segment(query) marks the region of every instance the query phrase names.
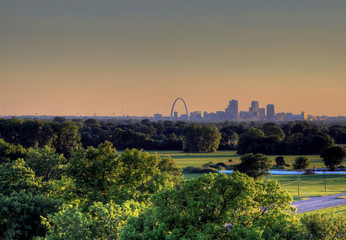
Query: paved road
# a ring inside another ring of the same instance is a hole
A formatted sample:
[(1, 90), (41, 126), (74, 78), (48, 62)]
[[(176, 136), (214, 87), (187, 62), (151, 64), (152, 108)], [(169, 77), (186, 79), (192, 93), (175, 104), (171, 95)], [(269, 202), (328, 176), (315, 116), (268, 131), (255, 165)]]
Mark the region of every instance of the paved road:
[(297, 208), (297, 213), (300, 213), (319, 209), (337, 206), (346, 204), (346, 199), (336, 199), (336, 197), (341, 196), (346, 196), (346, 193), (342, 193), (344, 194), (339, 194), (326, 196), (322, 197), (312, 197), (311, 199), (291, 202), (293, 203), (291, 204)]

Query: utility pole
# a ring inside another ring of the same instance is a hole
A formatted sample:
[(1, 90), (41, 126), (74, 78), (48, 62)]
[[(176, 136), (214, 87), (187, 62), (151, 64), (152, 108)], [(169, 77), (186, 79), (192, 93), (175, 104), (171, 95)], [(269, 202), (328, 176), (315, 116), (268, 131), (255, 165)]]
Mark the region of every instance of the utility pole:
[(300, 195), (300, 174), (301, 168), (298, 172), (298, 198)]
[(324, 181), (325, 191), (326, 193), (326, 175), (324, 170)]

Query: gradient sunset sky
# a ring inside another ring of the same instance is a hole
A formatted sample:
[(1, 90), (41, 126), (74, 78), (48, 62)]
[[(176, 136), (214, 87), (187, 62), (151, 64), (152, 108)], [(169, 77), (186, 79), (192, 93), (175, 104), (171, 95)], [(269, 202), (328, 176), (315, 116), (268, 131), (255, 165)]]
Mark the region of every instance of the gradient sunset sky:
[[(251, 100), (258, 100), (261, 108), (274, 103), (277, 112), (292, 112), (297, 114), (303, 111), (315, 115), (346, 116), (346, 0), (251, 0), (228, 1), (210, 0), (175, 0), (169, 1), (125, 0), (121, 1), (101, 0), (40, 0), (0, 0), (0, 115), (23, 115), (27, 114), (52, 115), (127, 115), (150, 116), (156, 113), (169, 114), (172, 103), (178, 97), (184, 98), (191, 112), (197, 110), (212, 112), (224, 110), (231, 99), (239, 100), (239, 110), (248, 110)], [(183, 110), (181, 104), (177, 104), (177, 110)]]

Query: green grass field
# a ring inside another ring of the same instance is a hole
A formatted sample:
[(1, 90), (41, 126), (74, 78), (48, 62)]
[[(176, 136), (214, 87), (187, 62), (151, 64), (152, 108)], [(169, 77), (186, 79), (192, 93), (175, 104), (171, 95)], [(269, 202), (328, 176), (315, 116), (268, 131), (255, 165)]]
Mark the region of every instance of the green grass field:
[[(326, 176), (322, 175), (301, 175), (300, 178), (299, 197), (298, 194), (298, 175), (274, 175), (266, 177), (263, 181), (267, 181), (267, 179), (278, 181), (283, 189), (284, 189), (293, 196), (294, 200), (299, 200), (303, 198), (318, 196), (337, 194), (346, 192), (346, 175), (331, 174)], [(325, 190), (324, 176), (326, 180), (326, 188)]]
[[(269, 179), (271, 180), (278, 181), (282, 188), (286, 190), (293, 198), (295, 200), (301, 200), (308, 197), (312, 197), (344, 193), (346, 192), (346, 175), (330, 174), (332, 175), (326, 175), (326, 190), (325, 192), (324, 175), (300, 175), (299, 197), (298, 194), (298, 175), (274, 175), (268, 176), (263, 179), (265, 182)], [(203, 174), (184, 174), (185, 179), (189, 179), (196, 178)]]
[(336, 216), (346, 216), (346, 205), (343, 205), (339, 206), (333, 207), (322, 209), (316, 210), (298, 214), (298, 216), (302, 216), (307, 215), (318, 213), (333, 213), (335, 217)]
[[(346, 175), (338, 175), (326, 175), (326, 190), (325, 192), (324, 179), (324, 175), (301, 175), (300, 182), (300, 196), (298, 196), (298, 175), (274, 175), (266, 177), (264, 181), (269, 179), (278, 181), (285, 190), (293, 196), (294, 200), (302, 199), (307, 197), (328, 195), (342, 193), (346, 192)], [(152, 151), (151, 153), (157, 152), (160, 155), (167, 155), (173, 158), (179, 167), (183, 168), (189, 166), (199, 167), (210, 162), (214, 163), (223, 162), (228, 162), (231, 158), (234, 165), (240, 163), (240, 156), (234, 151), (220, 151), (213, 153), (186, 153), (178, 151)], [(319, 155), (305, 155), (310, 161), (308, 168), (321, 168), (326, 167)], [(292, 165), (296, 157), (301, 155), (283, 155), (286, 163)], [(184, 174), (185, 179), (196, 178), (202, 174)], [(273, 168), (275, 165), (275, 158), (280, 155), (270, 155), (269, 158), (272, 162)]]
[[(168, 155), (172, 157), (176, 162), (179, 167), (183, 168), (189, 166), (199, 167), (206, 163), (213, 162), (213, 163), (224, 162), (228, 162), (229, 159), (232, 159), (233, 163), (236, 164), (240, 163), (240, 157), (242, 157), (235, 152), (237, 151), (220, 151), (213, 153), (188, 153), (177, 151), (148, 151), (151, 153), (157, 152), (160, 155)], [(272, 165), (275, 166), (275, 158), (278, 156), (284, 156), (285, 162), (291, 165), (294, 163), (296, 157), (301, 156), (306, 156), (310, 160), (310, 164), (307, 168), (313, 168), (314, 165), (316, 169), (317, 168), (321, 168), (325, 167), (323, 162), (319, 155), (266, 155), (272, 161)]]

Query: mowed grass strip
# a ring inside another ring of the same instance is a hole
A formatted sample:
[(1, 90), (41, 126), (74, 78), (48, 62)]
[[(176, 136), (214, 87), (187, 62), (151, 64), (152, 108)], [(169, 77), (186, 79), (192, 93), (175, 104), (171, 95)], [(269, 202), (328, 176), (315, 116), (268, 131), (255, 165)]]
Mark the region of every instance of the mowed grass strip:
[[(236, 151), (219, 151), (212, 153), (187, 153), (180, 151), (147, 151), (153, 153), (157, 153), (164, 156), (166, 155), (172, 157), (175, 161), (178, 166), (182, 168), (189, 166), (200, 167), (205, 164), (210, 162), (214, 163), (223, 162), (227, 162), (232, 158), (232, 163), (236, 164), (240, 163), (240, 159), (241, 155), (237, 154)], [(279, 156), (283, 156), (286, 163), (292, 165), (298, 156), (304, 156), (308, 158), (310, 162), (309, 168), (324, 168), (325, 166), (322, 160), (319, 155), (266, 155), (271, 160), (273, 167), (276, 165), (275, 158)]]
[(346, 205), (343, 205), (339, 206), (327, 208), (311, 211), (298, 214), (298, 216), (302, 216), (307, 215), (318, 213), (333, 213), (335, 217), (336, 216), (346, 216)]
[(157, 151), (158, 154), (162, 156), (169, 156), (174, 159), (178, 167), (183, 168), (190, 166), (196, 167), (200, 167), (205, 164), (210, 162), (214, 163), (223, 162), (228, 162), (230, 158), (236, 165), (236, 163), (240, 163), (240, 155), (237, 154), (236, 151), (220, 151), (212, 153), (188, 153), (176, 151), (176, 152)]
[[(323, 196), (342, 193), (346, 193), (346, 175), (330, 174), (332, 175), (326, 175), (326, 192), (325, 190), (324, 175), (301, 175), (300, 178), (299, 193), (298, 197), (298, 175), (273, 175), (267, 176), (263, 179), (265, 182), (269, 179), (273, 181), (278, 181), (282, 188), (288, 192), (292, 196), (294, 200), (301, 200), (305, 198)], [(189, 180), (200, 176), (203, 174), (184, 174), (185, 179)]]
[[(341, 175), (325, 175), (326, 179), (326, 190), (325, 192), (324, 175), (301, 175), (300, 180), (300, 196), (298, 196), (298, 175), (271, 175), (265, 178), (264, 181), (269, 179), (278, 181), (282, 187), (284, 189), (293, 196), (294, 200), (298, 200), (304, 198), (342, 193), (346, 192), (346, 175)], [(169, 156), (174, 159), (178, 167), (182, 168), (190, 166), (196, 167), (200, 167), (207, 163), (211, 162), (215, 164), (219, 162), (227, 162), (232, 158), (232, 164), (239, 164), (241, 155), (239, 155), (234, 151), (219, 151), (212, 153), (187, 153), (179, 151), (148, 151), (151, 153), (156, 153), (162, 156)], [(273, 167), (276, 165), (275, 160), (276, 156), (283, 156), (286, 163), (292, 165), (298, 156), (304, 156), (308, 158), (310, 162), (309, 168), (324, 168), (325, 166), (319, 155), (266, 155), (271, 160)], [(185, 179), (192, 179), (201, 176), (201, 174), (184, 174)]]
[[(336, 194), (342, 193), (346, 192), (346, 175), (332, 174), (328, 175), (301, 175), (300, 178), (299, 193), (300, 193), (298, 197), (298, 175), (275, 175), (267, 176), (263, 181), (271, 180), (278, 181), (282, 188), (284, 189), (293, 196), (294, 200), (299, 200), (303, 198), (320, 196)], [(325, 184), (326, 186), (326, 192), (325, 189)]]

